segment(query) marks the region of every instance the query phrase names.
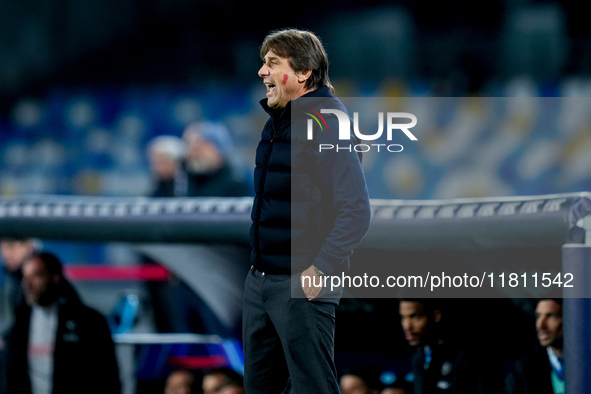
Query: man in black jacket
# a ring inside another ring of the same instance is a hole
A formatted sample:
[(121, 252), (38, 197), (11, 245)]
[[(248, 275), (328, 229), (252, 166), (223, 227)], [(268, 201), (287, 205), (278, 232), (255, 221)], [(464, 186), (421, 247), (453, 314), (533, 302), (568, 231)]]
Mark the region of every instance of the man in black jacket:
[(564, 394), (563, 349), (562, 310), (562, 299), (542, 299), (537, 303), (536, 312), (536, 330), (540, 346), (524, 356), (517, 360), (512, 371), (508, 375), (505, 386), (505, 394)]
[(25, 261), (22, 268), (23, 274), (23, 286), (26, 302), (17, 312), (15, 323), (7, 338), (7, 394), (28, 394), (49, 393), (53, 394), (86, 393), (94, 394), (121, 393), (120, 380), (113, 344), (107, 323), (104, 317), (89, 307), (83, 305), (75, 291), (63, 276), (60, 260), (51, 253), (35, 253)]
[[(328, 77), (328, 60), (320, 40), (311, 32), (291, 29), (272, 32), (265, 38), (260, 53), (263, 63), (258, 73), (267, 89), (266, 99), (261, 100), (262, 107), (270, 116), (263, 130), (256, 154), (256, 165), (254, 177), (255, 190), (250, 237), (252, 248), (251, 260), (252, 266), (245, 283), (243, 317), (243, 337), (245, 357), (245, 388), (247, 393), (278, 393), (289, 389), (288, 379), (293, 393), (338, 393), (339, 389), (333, 357), (335, 313), (340, 294), (331, 294), (314, 285), (322, 275), (336, 275), (348, 270), (349, 257), (368, 229), (370, 216), (369, 199), (358, 153), (345, 151), (325, 153), (305, 144), (295, 144), (303, 138), (292, 126), (293, 108), (307, 98), (316, 100), (317, 108), (331, 108), (347, 113), (341, 102), (331, 94), (333, 90)], [(334, 133), (318, 133), (321, 143), (338, 144), (338, 134)], [(336, 118), (325, 117), (330, 130), (339, 130)], [(317, 280), (300, 281), (305, 277)]]
[(416, 346), (416, 351), (412, 359), (412, 368), (414, 376), (414, 394), (472, 394), (497, 393), (501, 391), (502, 379), (500, 367), (487, 363), (486, 355), (477, 356), (475, 352), (445, 337), (439, 325), (442, 318), (441, 308), (431, 299), (401, 299), (399, 309), (403, 331), (406, 339), (411, 346)]

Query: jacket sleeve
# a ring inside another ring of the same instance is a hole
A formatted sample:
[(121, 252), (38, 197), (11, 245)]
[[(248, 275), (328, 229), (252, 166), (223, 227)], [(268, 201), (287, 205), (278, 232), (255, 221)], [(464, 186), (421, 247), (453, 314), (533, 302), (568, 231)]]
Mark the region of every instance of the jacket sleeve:
[[(371, 213), (368, 193), (360, 159), (353, 147), (355, 143), (353, 138), (349, 141), (338, 139), (338, 133), (320, 133), (319, 144), (330, 144), (336, 148), (319, 151), (315, 149), (314, 154), (315, 164), (321, 183), (333, 197), (327, 201), (333, 206), (325, 208), (336, 210), (336, 220), (313, 264), (317, 268), (326, 274), (336, 273), (344, 260), (350, 257), (365, 235), (369, 227)], [(329, 126), (338, 131), (337, 118), (328, 118)], [(337, 146), (347, 148), (336, 150)]]
[(525, 393), (525, 391), (519, 375), (516, 370), (512, 370), (507, 376), (505, 381), (504, 394), (516, 394)]
[[(526, 379), (527, 372), (526, 371), (526, 365), (532, 363), (532, 359), (527, 355), (521, 357), (515, 361), (505, 379), (504, 394), (528, 394), (530, 391)], [(543, 380), (543, 371), (539, 371), (539, 380)], [(539, 394), (544, 393), (541, 390)]]
[(95, 364), (89, 369), (98, 372), (99, 379), (92, 379), (95, 383), (95, 391), (98, 393), (112, 393), (117, 394), (121, 393), (121, 385), (118, 364), (116, 357), (114, 343), (106, 319), (98, 312), (91, 310), (93, 317), (88, 320), (94, 323), (89, 327), (93, 331), (89, 337), (92, 338), (92, 348), (91, 353), (95, 356), (91, 358)]
[(6, 394), (25, 394), (30, 393), (30, 384), (27, 366), (27, 348), (29, 325), (29, 316), (28, 309), (23, 308), (17, 311), (15, 323), (8, 331), (4, 338), (5, 342), (5, 348), (0, 354), (4, 369), (0, 371), (0, 377), (5, 385), (4, 389)]

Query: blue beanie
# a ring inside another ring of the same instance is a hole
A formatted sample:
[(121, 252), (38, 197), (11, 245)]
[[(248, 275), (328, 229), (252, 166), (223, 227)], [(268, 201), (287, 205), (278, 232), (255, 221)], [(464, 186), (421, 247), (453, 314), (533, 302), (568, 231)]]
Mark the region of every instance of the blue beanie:
[(230, 133), (227, 127), (221, 122), (204, 121), (202, 122), (196, 122), (189, 125), (186, 130), (185, 133), (193, 134), (202, 140), (207, 141), (213, 144), (224, 158), (228, 158), (229, 154), (233, 149), (233, 141)]

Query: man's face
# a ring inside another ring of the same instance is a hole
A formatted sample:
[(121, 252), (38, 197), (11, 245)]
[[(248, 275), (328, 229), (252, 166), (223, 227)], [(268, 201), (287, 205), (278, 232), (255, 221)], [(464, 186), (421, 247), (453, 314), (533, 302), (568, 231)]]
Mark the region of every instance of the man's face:
[(160, 152), (154, 151), (151, 152), (149, 157), (151, 170), (158, 180), (169, 180), (174, 179), (177, 167), (177, 161), (171, 158), (167, 155)]
[(401, 301), (400, 303), (399, 310), (401, 318), (401, 323), (406, 339), (410, 345), (415, 346), (420, 345), (425, 339), (428, 331), (428, 327), (430, 322), (430, 318), (425, 310), (424, 304), (420, 302), (408, 301)]
[(372, 394), (373, 392), (361, 378), (357, 376), (353, 375), (342, 375), (340, 382), (342, 394)]
[(202, 386), (204, 394), (222, 394), (241, 393), (245, 392), (242, 389), (233, 385), (227, 385), (227, 379), (223, 374), (219, 374), (210, 374), (205, 376), (203, 380)]
[(165, 394), (192, 394), (191, 387), (193, 383), (193, 378), (188, 372), (180, 371), (174, 373), (169, 376), (166, 382)]
[(539, 341), (542, 346), (550, 346), (558, 348), (562, 348), (562, 340), (563, 336), (562, 329), (562, 306), (553, 300), (543, 300), (538, 303), (536, 310), (536, 328)]
[(386, 388), (380, 393), (383, 394), (406, 394), (406, 390), (403, 388)]
[(211, 142), (200, 137), (199, 133), (187, 133), (184, 138), (188, 145), (187, 154), (187, 165), (190, 172), (199, 173), (206, 173), (214, 171), (222, 166), (224, 162), (224, 158), (216, 146)]
[(11, 240), (2, 240), (0, 244), (0, 249), (5, 267), (10, 271), (14, 271), (18, 270), (25, 259), (27, 257), (33, 252), (33, 244), (31, 241)]
[(310, 73), (297, 73), (291, 68), (288, 58), (279, 57), (271, 50), (264, 56), (264, 63), (257, 74), (262, 78), (267, 90), (268, 106), (272, 108), (284, 108), (290, 100), (301, 96), (308, 91), (304, 86), (306, 80)]
[(44, 262), (37, 258), (32, 258), (25, 261), (23, 265), (23, 282), (22, 280), (24, 294), (27, 302), (29, 305), (35, 304), (44, 306), (49, 304), (53, 299), (54, 292), (55, 288), (59, 282), (59, 277), (56, 275), (52, 275), (48, 272)]

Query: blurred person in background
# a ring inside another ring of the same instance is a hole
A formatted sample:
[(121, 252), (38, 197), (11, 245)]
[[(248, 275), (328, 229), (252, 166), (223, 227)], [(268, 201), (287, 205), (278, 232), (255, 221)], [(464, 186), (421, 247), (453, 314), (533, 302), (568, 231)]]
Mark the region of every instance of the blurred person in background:
[(4, 270), (3, 295), (2, 303), (3, 311), (0, 327), (0, 393), (5, 392), (5, 363), (4, 356), (5, 337), (10, 327), (14, 324), (16, 309), (24, 300), (21, 283), (22, 277), (21, 267), (25, 259), (31, 255), (39, 246), (39, 241), (32, 239), (4, 238), (0, 240), (0, 253), (2, 257), (2, 265)]
[(251, 194), (243, 177), (239, 170), (231, 161), (231, 155), (233, 147), (233, 141), (229, 131), (223, 123), (207, 121), (191, 123), (183, 132), (183, 139), (187, 145), (186, 161), (185, 166), (188, 178), (187, 195), (191, 197), (211, 196), (226, 197), (234, 197), (247, 196)]
[(150, 164), (150, 168), (154, 183), (154, 187), (151, 196), (154, 197), (183, 197), (187, 195), (187, 176), (183, 168), (183, 164), (186, 152), (186, 147), (185, 143), (181, 138), (170, 135), (163, 135), (153, 138), (148, 145), (147, 153)]
[[(186, 157), (186, 142), (179, 137), (171, 135), (163, 135), (154, 138), (149, 142), (147, 150), (154, 187), (150, 197), (187, 197), (187, 175), (184, 168), (184, 161)], [(165, 284), (157, 281), (147, 283), (147, 288), (151, 298), (151, 303), (154, 309), (156, 323), (159, 332), (190, 332), (190, 327), (185, 324), (184, 312), (187, 308), (186, 304), (187, 300), (185, 294), (190, 294), (173, 274)], [(149, 265), (159, 263), (142, 254), (141, 259), (143, 264)], [(170, 308), (170, 305), (177, 305), (177, 308)]]
[(203, 394), (243, 394), (245, 393), (243, 385), (243, 378), (239, 373), (232, 369), (224, 367), (211, 369), (205, 372), (202, 386), (203, 390)]
[(340, 383), (342, 394), (380, 394), (380, 391), (383, 385), (380, 380), (381, 371), (378, 367), (370, 366), (362, 366), (349, 369), (341, 376)]
[[(147, 149), (151, 172), (155, 183), (151, 197), (237, 196), (246, 195), (244, 185), (238, 181), (225, 159), (226, 150), (222, 153), (218, 146), (230, 149), (231, 139), (225, 127), (209, 122), (200, 122), (189, 126), (185, 132), (184, 139), (171, 135), (164, 135), (156, 137), (149, 142)], [(216, 325), (211, 312), (207, 306), (184, 281), (172, 273), (167, 282), (148, 282), (147, 288), (151, 298), (158, 332), (206, 332)], [(147, 264), (161, 263), (142, 254), (142, 263)], [(169, 306), (175, 304), (175, 309)], [(186, 153), (190, 147), (190, 154)], [(190, 168), (191, 173), (186, 172)]]
[(197, 379), (195, 375), (191, 370), (185, 369), (180, 369), (172, 372), (167, 378), (165, 387), (164, 394), (197, 394), (201, 393), (198, 387), (198, 383)]
[(63, 275), (61, 262), (55, 255), (45, 252), (34, 253), (25, 260), (22, 266), (23, 280), (22, 285), (26, 301), (17, 310), (15, 323), (7, 336), (6, 349), (7, 370), (6, 387), (6, 394), (59, 394), (80, 393), (91, 394), (120, 393), (121, 389), (117, 362), (113, 343), (106, 319), (99, 313), (83, 304), (73, 288)]
[(34, 251), (38, 249), (39, 241), (32, 239), (15, 239), (5, 238), (0, 241), (0, 252), (2, 256), (2, 262), (5, 273), (4, 286), (4, 309), (5, 313), (4, 318), (4, 328), (3, 332), (13, 324), (15, 316), (15, 311), (17, 307), (24, 299), (21, 283), (22, 279), (21, 267), (23, 263)]
[(482, 359), (476, 358), (474, 354), (459, 344), (446, 338), (440, 325), (443, 316), (441, 308), (431, 299), (418, 299), (402, 298), (399, 303), (399, 312), (404, 335), (410, 345), (417, 348), (412, 359), (412, 369), (414, 377), (414, 394), (447, 393), (498, 393), (502, 384), (502, 372), (494, 370), (484, 370), (484, 354)]
[(565, 387), (563, 365), (563, 334), (562, 299), (543, 299), (538, 301), (536, 308), (536, 328), (538, 340), (540, 346), (517, 360), (505, 383), (505, 393), (510, 394), (561, 394), (565, 392)]

